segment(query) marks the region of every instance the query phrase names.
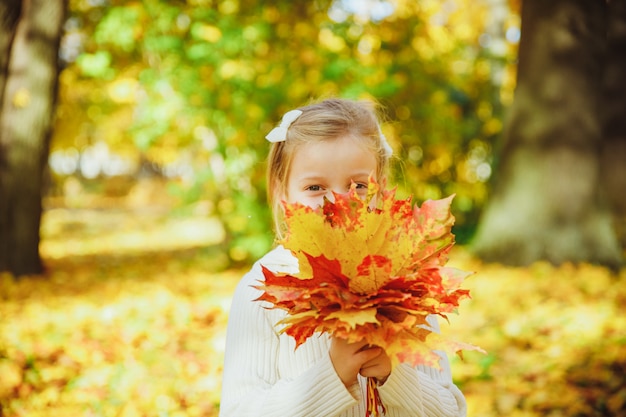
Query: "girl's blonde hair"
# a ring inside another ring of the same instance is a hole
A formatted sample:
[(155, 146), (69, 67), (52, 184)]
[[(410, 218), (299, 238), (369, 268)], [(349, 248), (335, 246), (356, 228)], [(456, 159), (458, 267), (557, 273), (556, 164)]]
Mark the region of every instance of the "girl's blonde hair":
[(377, 160), (375, 179), (382, 184), (389, 167), (390, 154), (389, 147), (380, 129), (377, 104), (373, 102), (333, 98), (298, 108), (302, 113), (289, 127), (284, 141), (272, 143), (269, 154), (267, 168), (267, 197), (272, 209), (275, 231), (279, 239), (283, 237), (283, 211), (281, 205), (281, 197), (286, 195), (288, 178), (294, 154), (297, 148), (304, 143), (333, 140), (345, 135), (349, 135), (361, 141), (371, 149)]

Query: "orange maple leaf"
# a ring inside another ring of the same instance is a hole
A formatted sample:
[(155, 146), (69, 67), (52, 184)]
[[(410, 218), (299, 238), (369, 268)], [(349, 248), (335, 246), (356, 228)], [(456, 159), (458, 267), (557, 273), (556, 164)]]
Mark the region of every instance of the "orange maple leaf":
[(481, 350), (471, 345), (452, 341), (434, 333), (426, 319), (430, 314), (445, 317), (457, 309), (461, 300), (469, 297), (469, 291), (461, 288), (462, 282), (470, 273), (445, 266), (455, 237), (451, 232), (454, 220), (450, 207), (453, 196), (444, 199), (424, 202), (420, 208), (409, 200), (395, 200), (395, 191), (381, 191), (374, 180), (370, 179), (367, 198), (361, 199), (353, 186), (348, 194), (336, 194), (334, 203), (327, 199), (323, 206), (315, 209), (296, 203), (284, 203), (287, 235), (280, 243), (298, 258), (300, 272), (294, 275), (275, 273), (263, 266), (264, 281), (255, 287), (264, 291), (258, 300), (267, 301), (274, 307), (287, 311), (287, 316), (279, 323), (281, 330), (294, 338), (297, 347), (317, 332), (325, 332), (352, 342), (361, 341), (384, 348), (394, 364), (405, 362), (439, 367), (439, 356), (434, 350)]

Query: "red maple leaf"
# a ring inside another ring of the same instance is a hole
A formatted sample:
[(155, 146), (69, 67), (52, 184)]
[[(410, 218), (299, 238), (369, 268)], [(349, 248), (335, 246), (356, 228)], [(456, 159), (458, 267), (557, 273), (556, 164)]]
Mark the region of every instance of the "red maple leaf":
[[(326, 200), (322, 207), (315, 209), (299, 204), (284, 203), (287, 237), (280, 243), (298, 258), (300, 272), (294, 275), (275, 273), (263, 266), (264, 281), (255, 287), (264, 291), (258, 300), (270, 303), (272, 308), (285, 310), (288, 314), (278, 325), (300, 345), (316, 332), (327, 333), (353, 342), (360, 341), (383, 347), (395, 363), (405, 362), (439, 367), (439, 357), (434, 350), (480, 349), (474, 346), (449, 340), (433, 332), (426, 319), (430, 314), (445, 317), (457, 310), (460, 301), (469, 297), (469, 291), (460, 287), (469, 273), (445, 266), (455, 238), (451, 232), (454, 219), (449, 210), (453, 196), (444, 199), (425, 202), (420, 208), (409, 200), (396, 200), (394, 191), (380, 191), (374, 180), (370, 179), (368, 197), (361, 200), (354, 186), (348, 194), (335, 196), (335, 202)], [(378, 204), (375, 208), (370, 207), (376, 197)]]

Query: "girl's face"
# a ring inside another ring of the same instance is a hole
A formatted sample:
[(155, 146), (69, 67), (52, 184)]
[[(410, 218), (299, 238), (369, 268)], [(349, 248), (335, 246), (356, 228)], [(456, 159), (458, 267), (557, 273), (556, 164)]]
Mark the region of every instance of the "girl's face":
[(333, 201), (332, 191), (339, 194), (347, 193), (352, 183), (356, 183), (357, 191), (364, 198), (367, 193), (369, 175), (376, 175), (377, 160), (373, 152), (351, 136), (347, 135), (333, 140), (302, 144), (294, 153), (290, 171), (287, 178), (287, 190), (284, 199), (290, 203), (298, 202), (311, 207), (322, 206), (324, 197)]

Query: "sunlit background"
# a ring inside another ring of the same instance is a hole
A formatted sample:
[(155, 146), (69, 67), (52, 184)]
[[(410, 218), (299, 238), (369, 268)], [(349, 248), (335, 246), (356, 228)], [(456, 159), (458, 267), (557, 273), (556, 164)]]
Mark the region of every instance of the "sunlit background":
[(272, 241), (270, 214), (265, 197), (264, 164), (268, 147), (264, 137), (286, 111), (320, 97), (336, 96), (376, 99), (384, 110), (383, 130), (397, 155), (392, 174), (400, 196), (413, 195), (416, 201), (456, 194), (453, 208), (458, 245), (452, 263), (478, 273), (468, 281), (473, 297), (443, 330), (484, 348), (489, 354), (452, 358), (454, 380), (466, 394), (471, 417), (616, 416), (626, 408), (626, 387), (614, 375), (626, 375), (624, 304), (626, 300), (624, 271), (619, 279), (606, 269), (589, 265), (554, 267), (540, 262), (527, 269), (481, 264), (462, 248), (474, 232), (497, 158), (498, 142), (514, 92), (517, 48), (520, 37), (519, 1), (500, 0), (320, 0), (316, 1), (200, 0), (175, 1), (71, 0), (60, 51), (61, 71), (58, 110), (51, 146), (47, 192), (44, 202), (41, 250), (48, 278), (26, 277), (18, 281), (0, 273), (0, 417), (35, 416), (217, 416), (226, 323), (233, 288), (250, 263), (270, 248)]
[(50, 196), (65, 198), (64, 204), (89, 204), (88, 196), (103, 194), (118, 197), (133, 195), (133, 187), (158, 183), (179, 205), (192, 207), (218, 220), (230, 262), (251, 261), (267, 250), (271, 242), (264, 181), (265, 135), (279, 120), (283, 112), (317, 98), (336, 95), (354, 98), (371, 98), (380, 102), (386, 114), (383, 130), (396, 151), (395, 181), (403, 192), (421, 200), (456, 193), (457, 233), (461, 242), (473, 231), (492, 170), (494, 141), (502, 129), (504, 108), (511, 103), (515, 78), (515, 53), (520, 34), (519, 17), (506, 1), (369, 1), (273, 2), (239, 1), (136, 2), (72, 1), (60, 53), (63, 64), (58, 115), (49, 161), (52, 174)]

